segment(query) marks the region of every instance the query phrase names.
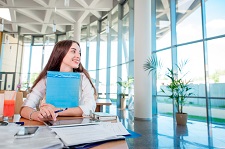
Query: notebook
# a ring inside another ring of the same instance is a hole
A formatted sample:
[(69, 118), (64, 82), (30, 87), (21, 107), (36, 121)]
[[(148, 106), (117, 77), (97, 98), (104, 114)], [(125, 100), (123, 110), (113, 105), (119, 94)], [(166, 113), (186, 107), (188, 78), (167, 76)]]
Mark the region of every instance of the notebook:
[(48, 71), (47, 74), (46, 94), (46, 103), (48, 103), (54, 105), (55, 107), (62, 108), (66, 108), (77, 107), (79, 104), (79, 99), (80, 79), (80, 73), (70, 72), (64, 72)]

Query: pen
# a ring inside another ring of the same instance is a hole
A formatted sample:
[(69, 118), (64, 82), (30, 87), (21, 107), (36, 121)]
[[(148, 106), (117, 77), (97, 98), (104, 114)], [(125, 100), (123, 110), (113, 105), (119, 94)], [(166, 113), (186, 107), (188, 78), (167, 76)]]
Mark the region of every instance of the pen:
[(24, 124), (24, 122), (13, 122), (16, 124), (23, 126)]
[(54, 113), (56, 113), (64, 111), (68, 109), (69, 108), (64, 108), (66, 109), (62, 109), (54, 111)]

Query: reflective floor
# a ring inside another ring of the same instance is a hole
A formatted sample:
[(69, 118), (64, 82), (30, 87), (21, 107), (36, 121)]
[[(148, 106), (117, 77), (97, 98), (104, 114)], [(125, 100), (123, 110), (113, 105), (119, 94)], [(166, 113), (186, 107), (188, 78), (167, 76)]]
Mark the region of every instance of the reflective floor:
[(130, 149), (153, 149), (157, 148), (162, 149), (180, 149), (178, 148), (185, 149), (202, 149), (206, 148), (225, 149), (225, 125), (212, 125), (209, 130), (213, 137), (208, 137), (208, 131), (207, 124), (203, 122), (193, 121), (188, 120), (187, 126), (183, 126), (174, 124), (172, 117), (163, 116), (159, 115), (154, 116), (151, 121), (137, 120), (134, 119), (134, 110), (123, 110), (117, 109), (115, 105), (109, 106), (111, 108), (105, 107), (103, 109), (104, 112), (108, 112), (119, 115), (120, 120), (128, 130), (131, 130), (141, 135), (136, 138), (127, 138), (126, 140), (128, 145)]

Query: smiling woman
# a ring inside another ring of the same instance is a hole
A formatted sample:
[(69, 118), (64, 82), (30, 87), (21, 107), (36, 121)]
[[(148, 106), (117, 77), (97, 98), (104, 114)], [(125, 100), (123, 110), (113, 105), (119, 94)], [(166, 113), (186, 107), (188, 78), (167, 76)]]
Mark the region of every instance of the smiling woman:
[[(78, 42), (71, 40), (62, 40), (55, 44), (55, 45), (48, 61), (45, 67), (39, 75), (35, 81), (31, 89), (31, 93), (29, 94), (22, 107), (21, 112), (21, 116), (28, 119), (33, 120), (41, 121), (56, 120), (56, 116), (88, 116), (90, 113), (90, 111), (94, 112), (96, 107), (95, 97), (93, 96), (97, 94), (94, 86), (89, 75), (89, 74), (80, 62), (81, 56), (80, 50), (80, 46)], [(46, 95), (46, 81), (47, 81), (46, 77), (47, 71), (70, 72), (79, 72), (81, 75), (81, 82), (79, 88), (80, 88), (79, 107), (71, 107), (66, 110), (56, 114), (55, 111), (59, 110), (62, 107), (56, 107), (50, 104), (46, 104), (43, 99)]]

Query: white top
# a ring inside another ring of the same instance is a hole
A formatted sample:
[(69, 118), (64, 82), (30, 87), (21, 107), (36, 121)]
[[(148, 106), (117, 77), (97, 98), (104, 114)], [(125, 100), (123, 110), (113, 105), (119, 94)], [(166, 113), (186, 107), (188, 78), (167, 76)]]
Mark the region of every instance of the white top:
[[(93, 113), (94, 112), (96, 107), (96, 103), (94, 97), (94, 90), (91, 84), (85, 74), (81, 73), (81, 78), (80, 89), (81, 87), (79, 98), (79, 106), (82, 110), (83, 112), (83, 116), (89, 116), (90, 114), (90, 109)], [(36, 107), (39, 107), (40, 102), (45, 98), (46, 92), (46, 77), (45, 79), (41, 79), (32, 90), (33, 91), (29, 94), (28, 95), (23, 104), (22, 107), (25, 106), (30, 107), (34, 109), (36, 109)]]

